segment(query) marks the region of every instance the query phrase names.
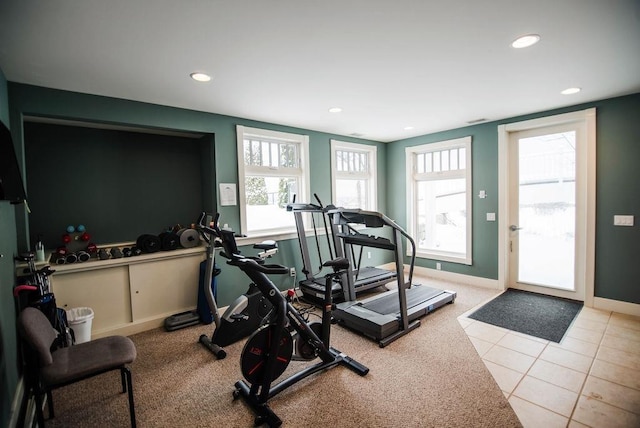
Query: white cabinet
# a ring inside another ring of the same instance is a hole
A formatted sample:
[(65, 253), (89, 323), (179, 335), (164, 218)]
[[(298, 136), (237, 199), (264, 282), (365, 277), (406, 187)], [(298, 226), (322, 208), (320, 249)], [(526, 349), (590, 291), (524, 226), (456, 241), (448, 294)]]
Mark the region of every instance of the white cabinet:
[(106, 269), (99, 269), (65, 273), (57, 272), (52, 276), (52, 284), (58, 307), (69, 309), (77, 307), (90, 307), (94, 312), (94, 318), (92, 322), (92, 331), (97, 332), (122, 327), (132, 322), (131, 318), (128, 265), (111, 267)]
[(73, 264), (51, 266), (56, 270), (51, 279), (58, 306), (67, 309), (75, 307), (90, 307), (94, 312), (94, 318), (92, 322), (92, 339), (113, 334), (122, 334), (127, 335), (162, 326), (165, 318), (176, 313), (196, 308), (199, 276), (199, 265), (205, 258), (205, 247), (197, 247), (124, 258)]
[(131, 290), (131, 311), (133, 321), (139, 322), (156, 317), (160, 314), (165, 316), (192, 309), (196, 306), (197, 298), (197, 287), (199, 279), (199, 265), (203, 257), (185, 257), (163, 260), (150, 261), (146, 263), (135, 264), (129, 266), (129, 278)]

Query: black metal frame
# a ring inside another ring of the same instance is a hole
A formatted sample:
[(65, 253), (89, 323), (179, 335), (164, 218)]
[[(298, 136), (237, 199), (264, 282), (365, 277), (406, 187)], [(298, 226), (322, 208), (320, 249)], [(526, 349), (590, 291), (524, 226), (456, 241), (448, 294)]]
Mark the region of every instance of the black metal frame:
[[(386, 322), (378, 313), (366, 309), (362, 304), (357, 302), (355, 285), (351, 275), (346, 275), (344, 279), (347, 296), (345, 302), (337, 305), (334, 315), (338, 323), (375, 339), (383, 347), (419, 327), (420, 322), (416, 308), (420, 306), (420, 315), (425, 314), (445, 303), (453, 302), (456, 296), (455, 292), (443, 291), (441, 296), (434, 301), (421, 302), (425, 304), (409, 308), (407, 294), (412, 293), (419, 293), (427, 287), (420, 289), (412, 285), (416, 254), (416, 247), (414, 239), (396, 223), (382, 213), (357, 209), (334, 208), (330, 212), (335, 240), (336, 256), (345, 256), (352, 262), (354, 245), (385, 249), (393, 252), (396, 271), (397, 290), (391, 290), (386, 293), (371, 297), (367, 301), (382, 299), (389, 295), (397, 295), (398, 311), (388, 329), (383, 327), (379, 322)], [(391, 229), (391, 238), (361, 234), (350, 225), (359, 224), (369, 228), (379, 228), (386, 227)], [(408, 277), (405, 282), (403, 238), (407, 241), (410, 251)], [(370, 325), (376, 330), (380, 328), (380, 333), (373, 334)], [(343, 245), (338, 245), (340, 239)]]
[[(234, 398), (243, 398), (256, 414), (256, 425), (266, 424), (271, 427), (279, 427), (283, 421), (268, 407), (268, 400), (292, 385), (314, 374), (342, 364), (361, 376), (367, 375), (369, 369), (341, 352), (331, 347), (329, 343), (332, 303), (330, 286), (325, 287), (325, 298), (321, 339), (300, 314), (286, 299), (267, 275), (272, 274), (289, 274), (289, 268), (284, 266), (261, 264), (238, 253), (233, 231), (219, 230), (216, 217), (215, 226), (209, 230), (221, 239), (224, 250), (220, 255), (230, 260), (226, 263), (239, 267), (247, 275), (271, 303), (275, 311), (270, 324), (274, 326), (273, 335), (268, 343), (269, 351), (264, 354), (264, 373), (259, 381), (251, 384), (241, 380), (235, 383)], [(313, 352), (321, 361), (287, 378), (272, 386), (272, 376), (276, 371), (277, 359), (283, 333), (287, 333), (285, 327), (295, 330), (298, 336)], [(347, 266), (347, 260), (343, 258), (329, 261), (323, 265), (333, 268), (334, 272), (325, 276), (327, 285), (332, 283), (335, 275), (341, 275)]]
[[(314, 195), (319, 204), (295, 203), (287, 204), (287, 211), (292, 212), (294, 216), (303, 264), (302, 272), (305, 276), (299, 283), (299, 287), (306, 299), (316, 304), (322, 304), (325, 285), (320, 272), (313, 274), (312, 258), (317, 257), (322, 266), (323, 256), (315, 216), (321, 216), (327, 241), (325, 253), (328, 252), (330, 259), (337, 257), (347, 257), (351, 263), (342, 276), (336, 277), (332, 284), (332, 297), (334, 302), (350, 301), (355, 300), (358, 293), (380, 287), (396, 280), (397, 272), (378, 268), (370, 266), (366, 267), (361, 266), (363, 246), (373, 246), (385, 249), (393, 249), (388, 246), (363, 244), (344, 240), (341, 236), (357, 235), (357, 231), (339, 216), (335, 217), (334, 213), (343, 210), (332, 205), (323, 206), (317, 195)], [(316, 249), (310, 251), (304, 217), (310, 215), (313, 225), (313, 234), (315, 239)], [(353, 246), (359, 246), (360, 250), (358, 258)]]

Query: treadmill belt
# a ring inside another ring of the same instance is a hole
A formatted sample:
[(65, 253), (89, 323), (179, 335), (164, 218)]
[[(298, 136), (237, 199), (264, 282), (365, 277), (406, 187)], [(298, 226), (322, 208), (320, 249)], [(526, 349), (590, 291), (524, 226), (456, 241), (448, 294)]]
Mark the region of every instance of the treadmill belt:
[[(361, 305), (362, 307), (377, 313), (379, 314), (388, 315), (396, 314), (400, 312), (398, 295), (395, 293), (391, 293), (380, 298), (371, 300), (371, 301)], [(438, 295), (444, 291), (425, 286), (415, 285), (406, 291), (407, 307), (409, 309)]]
[(366, 267), (360, 269), (356, 276), (356, 287), (361, 284), (365, 284), (383, 279), (395, 278), (396, 272), (383, 269), (372, 267)]

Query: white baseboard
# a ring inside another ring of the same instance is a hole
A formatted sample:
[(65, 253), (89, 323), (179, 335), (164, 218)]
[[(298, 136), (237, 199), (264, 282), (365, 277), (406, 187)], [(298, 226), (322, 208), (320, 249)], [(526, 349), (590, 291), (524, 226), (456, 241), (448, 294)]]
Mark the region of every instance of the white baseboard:
[(634, 316), (640, 316), (640, 304), (631, 303), (598, 297), (594, 297), (594, 302), (593, 307), (596, 309), (611, 311)]
[[(376, 266), (377, 267), (381, 269), (389, 270), (391, 271), (395, 271), (396, 267), (395, 263), (390, 262), (382, 265)], [(409, 269), (407, 268), (409, 267), (405, 265), (405, 270)]]
[[(502, 288), (497, 280), (490, 279), (461, 274), (421, 267), (414, 267), (414, 273), (425, 276), (447, 281), (456, 282), (488, 288), (502, 290)], [(594, 301), (593, 306), (595, 309), (606, 310), (634, 316), (640, 316), (640, 304), (631, 303), (598, 297), (594, 297)]]
[(470, 285), (499, 290), (502, 290), (502, 288), (497, 280), (450, 272), (415, 266), (414, 269), (414, 274), (425, 276), (441, 280), (460, 283)]
[[(414, 270), (418, 274), (443, 280), (484, 287), (493, 289), (502, 290), (502, 288), (497, 280), (493, 280), (485, 278), (477, 277), (421, 267), (415, 267)], [(631, 303), (598, 297), (594, 297), (594, 301), (593, 306), (595, 309), (606, 310), (634, 316), (640, 316), (640, 304)]]
[(111, 326), (107, 328), (99, 330), (92, 330), (91, 337), (92, 340), (113, 335), (119, 335), (128, 336), (149, 330), (161, 327), (163, 326), (165, 317), (160, 317), (138, 322), (125, 324), (117, 326)]

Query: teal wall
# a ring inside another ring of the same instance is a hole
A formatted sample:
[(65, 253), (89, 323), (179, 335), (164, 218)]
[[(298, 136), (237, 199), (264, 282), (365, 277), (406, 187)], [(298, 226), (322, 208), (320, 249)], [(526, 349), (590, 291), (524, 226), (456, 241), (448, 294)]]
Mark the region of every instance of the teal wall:
[[(499, 125), (595, 107), (596, 111), (597, 146), (596, 177), (596, 233), (595, 296), (634, 303), (640, 303), (640, 293), (637, 288), (640, 266), (637, 260), (640, 237), (640, 169), (638, 163), (640, 155), (640, 94), (610, 99), (451, 130), (393, 142), (388, 145), (387, 156), (388, 164), (393, 166), (393, 174), (387, 175), (388, 215), (406, 227), (406, 185), (405, 148), (418, 145), (467, 136), (472, 136), (473, 182), (473, 262), (472, 266), (442, 262), (442, 270), (491, 279), (498, 279), (498, 222), (487, 222), (484, 215), (488, 212), (498, 212), (498, 138), (497, 129)], [(635, 227), (613, 227), (613, 214), (635, 215)], [(417, 266), (435, 268), (435, 260), (418, 259)], [(485, 199), (480, 199), (475, 196), (483, 189), (489, 196)]]
[[(25, 160), (25, 144), (23, 122), (24, 116), (34, 116), (133, 126), (147, 128), (194, 132), (209, 135), (208, 153), (203, 156), (203, 178), (210, 191), (205, 195), (204, 208), (212, 211), (217, 208), (221, 215), (221, 221), (239, 231), (240, 218), (238, 206), (217, 206), (215, 190), (219, 183), (237, 183), (236, 124), (279, 131), (309, 135), (310, 158), (311, 192), (316, 193), (325, 204), (331, 202), (330, 185), (330, 139), (377, 145), (378, 175), (386, 177), (386, 145), (382, 143), (226, 116), (131, 101), (63, 91), (8, 82), (13, 139), (21, 145), (17, 154), (19, 159)], [(218, 298), (221, 305), (227, 305), (247, 288), (247, 278), (236, 269), (223, 269), (219, 282)], [(302, 266), (297, 239), (279, 242), (280, 252), (273, 261), (296, 267), (300, 273)], [(18, 225), (19, 248), (27, 248), (29, 244), (28, 218)], [(380, 186), (377, 193), (379, 205), (383, 211), (386, 204), (385, 187)], [(292, 287), (291, 278), (275, 278), (279, 287)], [(377, 264), (387, 261), (384, 254), (377, 254), (370, 261)], [(58, 159), (49, 159), (52, 163), (64, 164), (64, 153)], [(83, 193), (82, 183), (78, 183), (77, 193)], [(242, 249), (245, 254), (252, 254), (252, 248)], [(126, 215), (122, 215), (121, 221), (126, 221)], [(25, 173), (29, 182), (29, 169)], [(31, 190), (27, 186), (27, 195)]]
[(0, 119), (5, 125), (9, 127), (9, 113), (8, 90), (7, 81), (4, 74), (0, 68)]
[[(472, 137), (472, 195), (477, 194), (479, 190), (486, 190), (488, 198), (481, 200), (473, 196), (472, 242), (473, 266), (454, 263), (442, 262), (442, 270), (492, 279), (497, 279), (498, 239), (497, 222), (486, 222), (485, 212), (498, 212), (498, 164), (497, 126), (493, 124), (484, 124), (476, 126), (461, 128), (398, 141), (389, 144), (387, 155), (388, 163), (393, 166), (393, 173), (387, 177), (387, 190), (388, 196), (387, 215), (406, 228), (407, 224), (407, 196), (405, 154), (405, 148), (414, 146), (470, 136)], [(417, 259), (416, 266), (435, 268), (435, 260)]]
[(15, 312), (12, 291), (15, 284), (14, 266), (13, 257), (16, 253), (16, 233), (14, 208), (8, 201), (0, 201), (0, 252), (3, 256), (0, 260), (0, 393), (0, 426), (6, 426), (9, 419), (13, 396), (17, 385), (18, 375), (17, 341), (16, 334)]
[[(640, 265), (639, 261), (640, 233), (640, 94), (596, 103), (597, 117), (596, 241), (595, 296), (640, 304)], [(633, 227), (613, 227), (613, 218), (615, 214), (634, 215), (635, 223)]]
[[(0, 256), (0, 307), (0, 426), (7, 426), (10, 416), (12, 401), (15, 394), (18, 379), (17, 346), (14, 302), (12, 296), (12, 290), (15, 284), (15, 280), (13, 256), (17, 253), (16, 236), (15, 207), (8, 202), (0, 200)], [(0, 71), (0, 119), (5, 125), (9, 126), (9, 107), (7, 89), (7, 81), (1, 69)]]

